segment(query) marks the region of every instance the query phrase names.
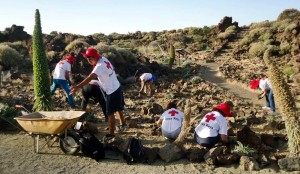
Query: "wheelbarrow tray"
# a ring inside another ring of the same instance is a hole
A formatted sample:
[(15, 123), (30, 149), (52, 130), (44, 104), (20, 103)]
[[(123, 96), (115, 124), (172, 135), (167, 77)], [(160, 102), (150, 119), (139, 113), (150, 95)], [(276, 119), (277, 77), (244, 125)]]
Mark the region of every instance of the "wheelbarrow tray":
[(39, 112), (35, 112), (27, 115), (21, 116), (15, 118), (16, 120), (24, 130), (30, 133), (37, 134), (58, 134), (63, 132), (68, 128), (73, 125), (78, 121), (79, 117), (83, 115), (86, 112), (82, 111), (43, 111)]

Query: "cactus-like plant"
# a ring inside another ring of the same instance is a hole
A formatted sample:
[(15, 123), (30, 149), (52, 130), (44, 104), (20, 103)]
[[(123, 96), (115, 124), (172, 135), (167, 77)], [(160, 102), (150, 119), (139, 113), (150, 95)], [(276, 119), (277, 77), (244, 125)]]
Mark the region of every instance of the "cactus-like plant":
[(170, 45), (170, 54), (169, 67), (173, 67), (172, 66), (175, 60), (175, 49), (173, 45)]
[(43, 43), (43, 38), (41, 26), (40, 15), (39, 11), (37, 8), (35, 15), (35, 23), (33, 35), (33, 62), (34, 84), (34, 88), (35, 100), (33, 108), (34, 111), (48, 111), (52, 110), (52, 101), (50, 89), (49, 70), (46, 56), (45, 47)]
[(270, 49), (267, 49), (264, 54), (264, 60), (266, 64), (267, 66), (268, 64), (269, 75), (274, 93), (275, 100), (284, 118), (286, 130), (288, 137), (288, 145), (290, 153), (291, 156), (296, 155), (296, 156), (300, 154), (300, 121), (299, 116), (297, 111), (294, 97), (292, 95), (288, 85), (285, 81), (282, 73), (271, 59), (270, 57), (271, 55)]
[(181, 147), (183, 147), (183, 143), (186, 136), (189, 132), (190, 129), (189, 124), (190, 126), (190, 121), (191, 109), (190, 100), (188, 99), (187, 98), (184, 110), (184, 116), (183, 125), (181, 131), (179, 135), (175, 141), (175, 143)]

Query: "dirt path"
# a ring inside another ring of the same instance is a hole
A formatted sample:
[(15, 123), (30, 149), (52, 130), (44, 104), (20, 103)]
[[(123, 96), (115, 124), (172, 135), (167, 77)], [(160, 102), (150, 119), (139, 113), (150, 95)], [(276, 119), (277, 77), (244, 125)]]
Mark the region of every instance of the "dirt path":
[(234, 94), (256, 105), (264, 106), (265, 105), (265, 101), (263, 100), (258, 100), (257, 97), (256, 97), (259, 92), (258, 90), (254, 91), (249, 88), (249, 86), (235, 82), (231, 82), (223, 78), (218, 70), (218, 67), (222, 64), (220, 63), (212, 62), (214, 63), (201, 63), (201, 65), (205, 67), (204, 73), (202, 77), (203, 79), (212, 83), (214, 83)]

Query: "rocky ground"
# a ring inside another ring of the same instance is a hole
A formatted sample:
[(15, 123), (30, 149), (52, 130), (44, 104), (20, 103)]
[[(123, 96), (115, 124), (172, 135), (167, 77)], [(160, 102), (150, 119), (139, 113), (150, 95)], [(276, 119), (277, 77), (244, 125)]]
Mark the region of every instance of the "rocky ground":
[[(138, 97), (139, 84), (130, 84), (124, 86), (126, 108), (124, 112), (129, 128), (123, 133), (118, 133), (116, 139), (112, 143), (113, 147), (121, 148), (120, 144), (129, 136), (138, 137), (150, 151), (153, 163), (149, 165), (145, 164), (127, 165), (118, 152), (108, 151), (108, 157), (113, 159), (104, 160), (98, 163), (80, 154), (76, 156), (64, 155), (59, 148), (44, 148), (42, 154), (34, 154), (33, 149), (33, 139), (24, 132), (14, 131), (1, 131), (0, 152), (1, 156), (0, 165), (0, 170), (5, 173), (43, 173), (113, 173), (117, 172), (144, 173), (155, 173), (159, 172), (170, 173), (216, 173), (231, 173), (257, 170), (262, 173), (286, 172), (278, 167), (278, 160), (285, 157), (288, 153), (286, 135), (283, 121), (279, 112), (273, 117), (260, 108), (265, 104), (262, 100), (256, 100), (257, 91), (250, 91), (245, 84), (225, 80), (217, 69), (220, 63), (205, 63), (203, 59), (193, 58), (188, 69), (189, 76), (185, 79), (182, 67), (174, 68), (170, 74), (159, 77), (160, 85), (153, 97), (145, 95)], [(246, 156), (236, 159), (232, 153), (236, 147), (232, 147), (228, 150), (221, 146), (209, 153), (194, 142), (192, 138), (192, 132), (202, 117), (214, 106), (226, 100), (232, 100), (236, 106), (234, 110), (235, 117), (230, 119), (229, 126), (229, 134), (233, 142), (239, 141), (246, 145), (255, 149), (256, 151), (251, 158)], [(187, 98), (190, 102), (191, 115), (190, 130), (183, 143), (183, 148), (179, 153), (175, 153), (174, 149), (165, 149), (172, 143), (160, 136), (160, 132), (155, 123), (170, 101), (177, 101), (179, 109), (184, 110)], [(30, 107), (33, 102), (33, 89), (31, 80), (27, 84), (21, 79), (17, 79), (1, 87), (1, 102), (11, 104), (20, 103)], [(95, 125), (98, 131), (97, 138), (102, 138), (107, 132), (105, 123), (99, 106), (90, 104), (88, 111), (96, 115), (98, 121)], [(58, 90), (54, 96), (55, 110), (69, 110), (63, 92)], [(75, 99), (80, 102), (80, 93)]]

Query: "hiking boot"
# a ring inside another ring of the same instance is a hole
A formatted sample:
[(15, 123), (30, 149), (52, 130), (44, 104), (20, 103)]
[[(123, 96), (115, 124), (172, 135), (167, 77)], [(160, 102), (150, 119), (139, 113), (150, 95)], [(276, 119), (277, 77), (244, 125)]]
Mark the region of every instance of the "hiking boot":
[(123, 132), (127, 129), (125, 128), (128, 128), (127, 124), (122, 125), (118, 126), (119, 132)]

